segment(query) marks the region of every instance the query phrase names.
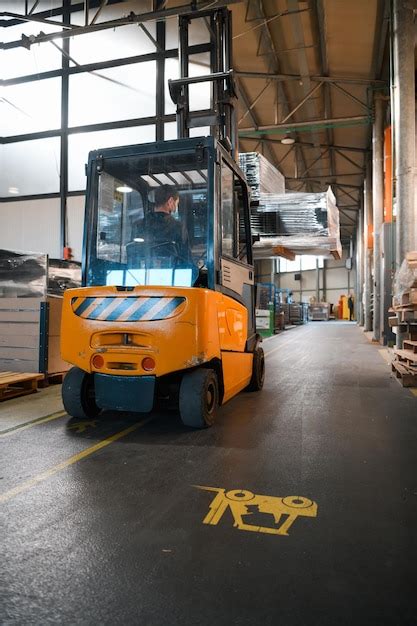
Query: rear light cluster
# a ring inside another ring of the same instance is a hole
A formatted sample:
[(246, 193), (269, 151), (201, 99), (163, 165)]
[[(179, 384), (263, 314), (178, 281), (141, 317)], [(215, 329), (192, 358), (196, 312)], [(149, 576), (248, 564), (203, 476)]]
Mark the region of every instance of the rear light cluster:
[(156, 366), (154, 359), (151, 357), (145, 357), (142, 361), (142, 368), (146, 371), (152, 371), (154, 368), (155, 370), (155, 364)]
[(101, 369), (104, 365), (104, 358), (99, 354), (95, 354), (92, 360), (92, 364), (94, 368), (99, 369)]
[[(141, 365), (143, 370), (149, 372), (154, 370), (156, 366), (155, 360), (151, 357), (147, 356), (142, 359)], [(92, 359), (92, 366), (96, 369), (100, 369), (104, 367), (105, 362), (103, 356), (100, 354), (95, 354)], [(120, 367), (120, 369), (134, 369), (133, 364), (128, 364), (132, 367), (126, 368), (128, 367)]]

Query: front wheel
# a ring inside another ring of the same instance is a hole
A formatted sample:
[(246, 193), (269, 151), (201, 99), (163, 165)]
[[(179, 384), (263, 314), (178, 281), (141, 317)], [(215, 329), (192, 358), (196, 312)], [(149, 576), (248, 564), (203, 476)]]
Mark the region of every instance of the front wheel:
[(93, 375), (89, 374), (78, 368), (72, 367), (68, 372), (64, 378), (62, 386), (62, 398), (65, 409), (70, 416), (82, 419), (95, 418), (101, 412), (95, 401), (93, 379)]
[(248, 391), (260, 391), (263, 387), (265, 375), (265, 363), (264, 352), (261, 347), (257, 347), (253, 354), (253, 359), (252, 376), (249, 384), (247, 388)]
[(215, 412), (219, 403), (218, 379), (214, 370), (201, 368), (185, 374), (182, 379), (180, 387), (179, 398), (179, 406), (181, 418), (184, 425), (199, 429), (208, 427), (213, 425), (215, 417)]

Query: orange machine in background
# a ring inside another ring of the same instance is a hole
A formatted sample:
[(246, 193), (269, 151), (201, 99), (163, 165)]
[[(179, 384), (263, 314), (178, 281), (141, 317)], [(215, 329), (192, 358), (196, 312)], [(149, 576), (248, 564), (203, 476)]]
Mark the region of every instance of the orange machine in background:
[(384, 136), (384, 222), (393, 222), (392, 181), (392, 146), (391, 125), (385, 129)]

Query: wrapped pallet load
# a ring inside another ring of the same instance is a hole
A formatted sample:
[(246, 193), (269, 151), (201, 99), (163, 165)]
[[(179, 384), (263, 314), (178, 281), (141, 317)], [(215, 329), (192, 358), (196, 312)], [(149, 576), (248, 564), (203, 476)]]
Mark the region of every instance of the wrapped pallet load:
[(254, 258), (264, 258), (276, 254), (275, 249), (282, 246), (298, 254), (304, 254), (330, 256), (341, 259), (342, 251), (340, 236), (339, 211), (336, 204), (335, 197), (330, 187), (326, 192), (314, 193), (294, 193), (280, 194), (264, 193), (260, 194), (259, 206), (252, 208), (252, 224), (254, 231), (261, 235), (261, 241), (254, 245)]
[(257, 152), (239, 153), (239, 164), (246, 178), (248, 184), (251, 190), (251, 202), (259, 201), (264, 193), (285, 194), (285, 178), (264, 156)]
[(67, 288), (81, 286), (81, 271), (80, 264), (59, 260), (50, 260), (46, 254), (7, 250), (0, 250), (0, 372), (20, 372), (36, 374), (42, 374), (42, 378), (68, 371), (69, 365), (62, 360), (60, 354), (60, 327), (62, 300), (63, 293)]

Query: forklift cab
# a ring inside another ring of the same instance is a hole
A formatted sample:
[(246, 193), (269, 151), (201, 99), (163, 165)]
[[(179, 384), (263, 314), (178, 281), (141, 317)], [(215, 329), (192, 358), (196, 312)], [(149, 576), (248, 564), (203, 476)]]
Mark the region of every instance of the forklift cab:
[[(254, 289), (248, 189), (240, 169), (216, 139), (208, 138), (186, 139), (105, 150), (91, 153), (88, 166), (88, 203), (92, 210), (88, 212), (85, 231), (86, 251), (83, 268), (83, 285), (88, 287), (110, 285), (128, 289), (139, 286), (201, 287), (223, 292), (244, 305), (248, 312), (249, 334), (254, 334)], [(161, 220), (151, 221), (157, 209), (155, 199), (161, 186), (179, 196), (177, 213), (169, 215), (159, 213)]]

